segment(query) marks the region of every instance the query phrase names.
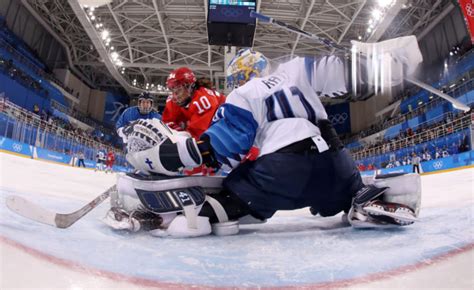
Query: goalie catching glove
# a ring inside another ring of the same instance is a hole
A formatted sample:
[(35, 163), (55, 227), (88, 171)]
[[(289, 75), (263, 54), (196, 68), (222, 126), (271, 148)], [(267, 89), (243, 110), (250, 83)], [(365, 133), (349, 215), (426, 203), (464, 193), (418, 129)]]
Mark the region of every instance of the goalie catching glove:
[(159, 119), (152, 119), (148, 120), (140, 120), (133, 125), (132, 129), (128, 134), (127, 151), (126, 160), (136, 169), (146, 173), (158, 173), (170, 176), (177, 175), (184, 169), (188, 169), (196, 167), (202, 164), (202, 158), (195, 139), (191, 138), (189, 135), (182, 132), (178, 132), (171, 129)]

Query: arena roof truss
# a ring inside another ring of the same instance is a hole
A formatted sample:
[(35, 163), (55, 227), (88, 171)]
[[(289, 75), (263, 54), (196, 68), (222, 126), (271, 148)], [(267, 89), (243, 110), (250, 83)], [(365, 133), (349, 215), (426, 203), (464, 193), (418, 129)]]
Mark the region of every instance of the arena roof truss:
[[(172, 69), (182, 66), (188, 66), (200, 76), (207, 76), (214, 80), (223, 78), (225, 47), (208, 45), (206, 20), (207, 8), (207, 0), (145, 0), (141, 1), (115, 0), (109, 4), (95, 8), (92, 12), (80, 6), (76, 0), (63, 1), (57, 0), (22, 0), (23, 4), (28, 7), (60, 38), (69, 55), (71, 65), (88, 83), (98, 87), (121, 86), (130, 93), (138, 93), (148, 82), (150, 91), (159, 85), (164, 87), (167, 76)], [(376, 7), (375, 0), (270, 0), (258, 2), (257, 11), (347, 47), (352, 39), (364, 41), (375, 41), (412, 34), (416, 35), (425, 33), (445, 10), (453, 6), (449, 0), (426, 1), (420, 0), (408, 0), (394, 1), (394, 5), (369, 33), (368, 24)], [(258, 22), (254, 42), (254, 49), (260, 51), (274, 62), (281, 62), (297, 55), (304, 56), (334, 53), (334, 49), (274, 26)], [(108, 31), (106, 37), (102, 34), (104, 30)], [(111, 52), (116, 52), (115, 56), (111, 58)]]

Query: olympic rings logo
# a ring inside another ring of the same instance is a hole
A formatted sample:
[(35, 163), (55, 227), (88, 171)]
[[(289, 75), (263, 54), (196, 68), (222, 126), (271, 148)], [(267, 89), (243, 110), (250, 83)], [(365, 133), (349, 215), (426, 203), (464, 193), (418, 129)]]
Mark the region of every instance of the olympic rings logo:
[(330, 115), (328, 117), (329, 121), (334, 125), (337, 125), (344, 124), (348, 118), (348, 114), (346, 113), (339, 114), (338, 112), (338, 114)]
[(22, 145), (17, 143), (13, 143), (13, 144), (12, 146), (14, 151), (19, 152), (22, 150)]
[(436, 169), (441, 169), (443, 166), (443, 162), (441, 161), (437, 161), (433, 163), (433, 167)]
[(468, 16), (470, 17), (474, 17), (474, 10), (471, 4), (469, 3), (467, 3), (465, 9), (467, 13)]
[(240, 10), (231, 8), (222, 8), (221, 10), (221, 14), (226, 17), (231, 18), (236, 18), (242, 15), (244, 13)]

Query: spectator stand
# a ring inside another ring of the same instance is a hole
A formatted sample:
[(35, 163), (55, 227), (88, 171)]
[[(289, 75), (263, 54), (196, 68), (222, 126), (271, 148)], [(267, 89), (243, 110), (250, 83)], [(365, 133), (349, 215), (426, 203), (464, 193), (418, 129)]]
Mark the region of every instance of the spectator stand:
[[(123, 150), (98, 142), (89, 136), (86, 132), (74, 127), (70, 124), (59, 118), (52, 116), (39, 116), (9, 101), (4, 98), (0, 98), (3, 109), (0, 113), (0, 136), (4, 137), (19, 143), (64, 154), (70, 157), (79, 152), (83, 152), (87, 160), (86, 163), (87, 167), (95, 167), (94, 157), (96, 151), (100, 148), (105, 148), (114, 152), (116, 156), (116, 165), (126, 167), (126, 162)], [(33, 151), (30, 155), (33, 156)]]

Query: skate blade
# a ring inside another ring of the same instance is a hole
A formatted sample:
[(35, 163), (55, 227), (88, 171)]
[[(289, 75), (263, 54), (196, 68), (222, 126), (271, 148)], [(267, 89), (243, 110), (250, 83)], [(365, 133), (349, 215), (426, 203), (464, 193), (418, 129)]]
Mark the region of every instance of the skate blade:
[(412, 223), (417, 221), (417, 218), (412, 214), (408, 212), (401, 212), (395, 213), (384, 211), (384, 210), (377, 207), (373, 207), (369, 206), (368, 207), (364, 207), (364, 210), (369, 214), (378, 215), (382, 215), (397, 219), (403, 222), (410, 222)]

